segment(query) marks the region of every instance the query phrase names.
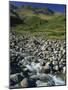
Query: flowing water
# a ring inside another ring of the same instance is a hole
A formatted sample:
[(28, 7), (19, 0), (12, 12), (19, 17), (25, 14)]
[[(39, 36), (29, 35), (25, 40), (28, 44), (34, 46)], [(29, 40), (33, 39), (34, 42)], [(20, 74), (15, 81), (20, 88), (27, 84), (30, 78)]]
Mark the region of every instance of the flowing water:
[(55, 75), (50, 75), (55, 83), (55, 85), (65, 85), (65, 81), (62, 80), (61, 77), (57, 77), (56, 75), (54, 76)]
[[(36, 63), (32, 62), (31, 65), (26, 65), (27, 68), (33, 73), (31, 77), (32, 78), (39, 79), (39, 81), (38, 79), (36, 83), (38, 87), (39, 86), (50, 86), (61, 85), (65, 85), (65, 81), (63, 80), (62, 79), (59, 74), (57, 77), (57, 75), (47, 74), (41, 73), (40, 71), (42, 67), (41, 68), (40, 63)], [(34, 74), (34, 72), (35, 72), (35, 73)]]

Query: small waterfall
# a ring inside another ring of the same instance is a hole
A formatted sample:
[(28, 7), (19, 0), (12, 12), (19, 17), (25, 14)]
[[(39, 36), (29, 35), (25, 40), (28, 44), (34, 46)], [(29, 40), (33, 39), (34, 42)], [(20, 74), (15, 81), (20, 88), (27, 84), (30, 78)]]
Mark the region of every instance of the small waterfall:
[(41, 69), (40, 63), (36, 63), (32, 62), (31, 65), (26, 65), (27, 68), (32, 72), (34, 72), (35, 70), (36, 74), (40, 74), (39, 73)]

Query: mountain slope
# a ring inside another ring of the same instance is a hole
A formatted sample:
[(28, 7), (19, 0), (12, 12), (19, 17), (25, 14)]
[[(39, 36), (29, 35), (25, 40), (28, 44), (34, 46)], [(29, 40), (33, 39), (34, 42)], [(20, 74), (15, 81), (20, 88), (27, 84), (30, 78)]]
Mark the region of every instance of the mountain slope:
[(39, 36), (50, 39), (65, 39), (65, 14), (54, 12), (48, 8), (34, 8), (29, 6), (25, 7), (24, 6), (20, 7), (16, 7), (16, 6), (13, 8), (10, 7), (10, 21), (12, 29), (12, 31), (14, 31), (18, 33), (19, 34), (28, 34), (33, 36), (33, 35), (35, 36)]

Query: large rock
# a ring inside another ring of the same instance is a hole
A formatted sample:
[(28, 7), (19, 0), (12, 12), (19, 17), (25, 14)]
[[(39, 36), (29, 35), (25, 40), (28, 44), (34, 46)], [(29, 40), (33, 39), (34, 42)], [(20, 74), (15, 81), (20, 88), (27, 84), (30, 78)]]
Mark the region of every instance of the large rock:
[(50, 73), (50, 62), (48, 62), (44, 65), (46, 66), (42, 66), (42, 70), (41, 71), (45, 73)]
[(10, 75), (10, 85), (14, 85), (20, 82), (23, 78), (23, 77), (22, 73), (18, 73)]
[(53, 70), (58, 71), (59, 69), (58, 65), (55, 65), (53, 68)]
[(28, 87), (28, 80), (29, 79), (25, 78), (20, 82), (21, 87), (25, 88)]

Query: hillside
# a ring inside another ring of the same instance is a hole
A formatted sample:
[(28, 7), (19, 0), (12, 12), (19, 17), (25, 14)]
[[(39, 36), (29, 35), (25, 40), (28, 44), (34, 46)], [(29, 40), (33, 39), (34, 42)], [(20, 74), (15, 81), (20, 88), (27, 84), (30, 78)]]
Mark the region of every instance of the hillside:
[(65, 14), (60, 13), (56, 12), (53, 11), (48, 8), (34, 8), (30, 6), (20, 6), (22, 7), (18, 6), (14, 6), (10, 5), (10, 22), (11, 30), (17, 32), (17, 34), (23, 34), (35, 36), (40, 36), (44, 38), (53, 39), (65, 39)]

